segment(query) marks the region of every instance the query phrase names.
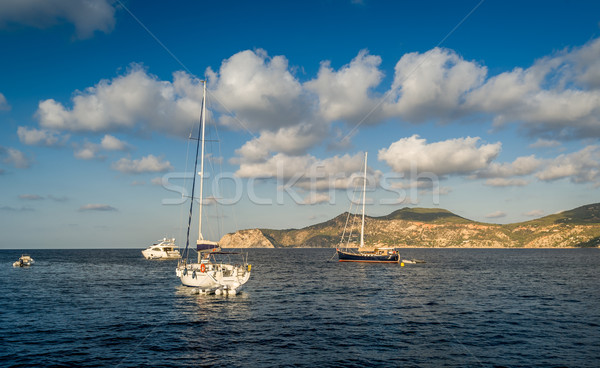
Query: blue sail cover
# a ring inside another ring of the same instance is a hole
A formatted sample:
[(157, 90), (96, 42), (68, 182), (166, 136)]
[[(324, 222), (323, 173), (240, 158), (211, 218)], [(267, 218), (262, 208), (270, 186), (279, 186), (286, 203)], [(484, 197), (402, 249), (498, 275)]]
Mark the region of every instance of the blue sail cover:
[(219, 247), (218, 243), (216, 242), (204, 240), (200, 241), (197, 241), (197, 251), (203, 251), (215, 249), (218, 249)]

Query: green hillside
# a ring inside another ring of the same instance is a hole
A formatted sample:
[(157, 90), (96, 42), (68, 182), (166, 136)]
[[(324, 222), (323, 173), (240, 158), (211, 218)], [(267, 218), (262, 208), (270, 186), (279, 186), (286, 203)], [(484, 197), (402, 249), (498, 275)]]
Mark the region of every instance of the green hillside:
[(388, 215), (380, 217), (376, 217), (377, 219), (388, 220), (402, 220), (411, 221), (428, 222), (439, 223), (443, 222), (462, 223), (468, 223), (473, 221), (464, 218), (444, 209), (428, 208), (410, 208), (406, 207), (395, 211)]
[[(382, 244), (391, 246), (440, 247), (596, 247), (600, 245), (600, 204), (596, 203), (525, 222), (504, 225), (484, 223), (469, 220), (444, 209), (428, 208), (403, 208), (381, 217), (366, 217), (365, 238), (369, 244)], [(259, 229), (266, 239), (276, 247), (335, 247), (339, 244), (348, 216), (347, 211), (330, 220), (300, 229), (275, 230), (271, 229)], [(359, 230), (355, 221), (354, 234)]]

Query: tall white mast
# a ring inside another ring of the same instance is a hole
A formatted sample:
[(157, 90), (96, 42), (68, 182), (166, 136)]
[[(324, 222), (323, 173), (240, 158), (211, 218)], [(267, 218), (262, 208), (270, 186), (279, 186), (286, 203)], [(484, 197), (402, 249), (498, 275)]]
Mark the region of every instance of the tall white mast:
[(199, 205), (199, 218), (198, 237), (198, 241), (203, 240), (202, 229), (202, 218), (203, 196), (204, 168), (204, 156), (205, 134), (205, 129), (206, 107), (206, 81), (203, 81), (203, 90), (202, 113), (202, 120), (201, 122), (202, 126), (201, 149), (201, 166), (199, 176), (200, 174), (200, 182)]
[(363, 190), (362, 209), (362, 224), (361, 231), (360, 248), (364, 247), (364, 234), (365, 212), (366, 193), (367, 171), (367, 152), (365, 152), (365, 157), (364, 178)]

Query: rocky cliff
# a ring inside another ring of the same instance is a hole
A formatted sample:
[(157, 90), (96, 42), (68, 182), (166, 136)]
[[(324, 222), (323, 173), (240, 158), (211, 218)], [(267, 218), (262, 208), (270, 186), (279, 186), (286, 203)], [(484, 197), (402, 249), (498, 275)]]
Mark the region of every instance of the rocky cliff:
[(221, 238), (219, 242), (220, 246), (224, 248), (274, 248), (273, 243), (263, 235), (262, 231), (258, 229), (250, 229), (248, 230), (241, 230), (234, 233), (227, 234)]
[[(600, 247), (600, 204), (593, 204), (526, 222), (505, 225), (482, 223), (469, 220), (442, 209), (404, 208), (393, 212), (385, 217), (365, 217), (365, 244), (370, 245), (381, 245), (397, 247), (462, 247), (469, 248), (492, 247)], [(223, 247), (245, 248), (268, 247), (338, 247), (345, 225), (348, 221), (347, 236), (351, 231), (356, 241), (360, 233), (360, 217), (344, 213), (328, 221), (300, 229), (277, 230), (267, 229), (244, 230), (225, 235), (221, 241)]]

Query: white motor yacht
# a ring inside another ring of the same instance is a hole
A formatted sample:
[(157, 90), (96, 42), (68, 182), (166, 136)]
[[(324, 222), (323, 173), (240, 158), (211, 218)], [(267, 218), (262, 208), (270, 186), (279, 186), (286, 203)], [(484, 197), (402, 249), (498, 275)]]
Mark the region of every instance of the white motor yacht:
[(13, 263), (13, 267), (27, 267), (32, 265), (35, 263), (33, 259), (28, 255), (27, 254), (23, 254), (17, 261)]
[(164, 238), (153, 245), (142, 251), (142, 253), (146, 259), (180, 259), (180, 254), (175, 243), (175, 238)]

